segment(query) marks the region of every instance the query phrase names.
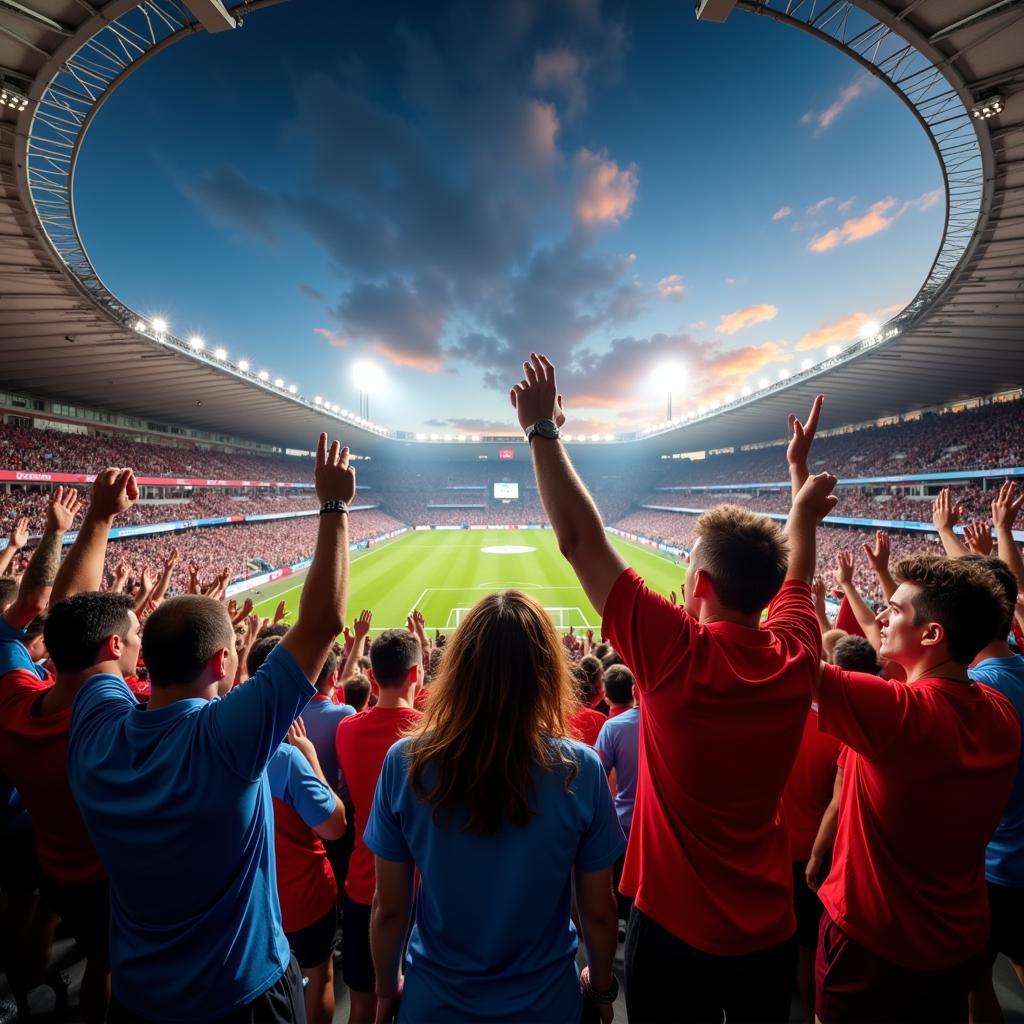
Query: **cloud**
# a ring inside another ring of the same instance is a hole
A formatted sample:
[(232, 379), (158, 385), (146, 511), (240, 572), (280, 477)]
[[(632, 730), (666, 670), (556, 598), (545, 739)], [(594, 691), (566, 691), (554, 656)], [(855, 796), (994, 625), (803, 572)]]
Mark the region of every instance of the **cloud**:
[(332, 347), (342, 348), (346, 348), (351, 345), (351, 341), (344, 337), (327, 328), (314, 328), (314, 332), (327, 340)]
[(760, 323), (772, 320), (778, 315), (778, 309), (774, 305), (763, 303), (749, 306), (721, 316), (719, 324), (715, 329), (716, 333), (730, 335)]
[(577, 221), (585, 226), (606, 223), (615, 224), (628, 217), (636, 197), (639, 182), (637, 167), (633, 162), (623, 169), (603, 150), (597, 154), (583, 147), (576, 155), (573, 162), (578, 181), (575, 209)]
[(823, 252), (841, 245), (865, 239), (881, 232), (888, 228), (899, 215), (891, 213), (897, 204), (897, 200), (891, 196), (873, 204), (866, 213), (858, 217), (848, 219), (842, 225), (812, 239), (807, 245), (808, 250), (814, 252)]
[(838, 213), (845, 214), (851, 210), (857, 197), (851, 197), (839, 203), (836, 208)]
[(685, 287), (681, 275), (677, 274), (671, 274), (660, 279), (657, 285), (657, 290), (660, 297), (673, 301), (681, 301), (685, 296)]
[(580, 56), (575, 52), (567, 48), (558, 48), (536, 54), (530, 79), (531, 85), (536, 89), (553, 93), (561, 97), (566, 102), (566, 116), (574, 120), (587, 106), (587, 92), (583, 74), (583, 66)]
[(778, 221), (790, 216), (793, 212), (792, 208), (788, 206), (783, 206), (773, 213), (772, 218), (773, 221)]
[(819, 213), (826, 207), (835, 202), (835, 196), (828, 196), (809, 206), (806, 211), (806, 215), (812, 217)]
[(923, 212), (935, 206), (945, 200), (945, 191), (942, 187), (926, 192), (915, 199), (908, 200), (904, 202), (900, 209), (900, 215), (910, 210), (915, 209)]
[(874, 85), (874, 77), (863, 71), (849, 84), (842, 89), (834, 101), (822, 111), (807, 111), (801, 118), (801, 124), (814, 124), (818, 133), (826, 131), (847, 108)]
[(202, 174), (192, 181), (181, 186), (183, 191), (207, 216), (214, 224), (230, 229), (239, 230), (257, 240), (273, 246), (280, 242), (280, 203), (277, 195), (270, 190), (250, 184), (235, 168), (223, 166)]
[(322, 301), (324, 297), (317, 289), (307, 284), (300, 284), (299, 287), (300, 292), (306, 297), (314, 301)]
[(872, 312), (856, 312), (835, 321), (821, 323), (812, 331), (802, 337), (795, 347), (795, 351), (805, 351), (837, 343), (859, 339), (865, 324), (884, 319), (901, 310), (904, 304), (894, 304), (877, 309)]

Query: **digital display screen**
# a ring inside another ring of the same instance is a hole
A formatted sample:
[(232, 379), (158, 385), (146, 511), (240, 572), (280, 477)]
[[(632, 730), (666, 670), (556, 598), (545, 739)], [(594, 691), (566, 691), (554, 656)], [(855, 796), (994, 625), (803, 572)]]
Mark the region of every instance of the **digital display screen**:
[(499, 460), (512, 460), (514, 457), (514, 449), (499, 449)]
[(493, 494), (495, 499), (500, 500), (515, 500), (519, 498), (519, 484), (516, 482), (495, 482), (493, 486)]

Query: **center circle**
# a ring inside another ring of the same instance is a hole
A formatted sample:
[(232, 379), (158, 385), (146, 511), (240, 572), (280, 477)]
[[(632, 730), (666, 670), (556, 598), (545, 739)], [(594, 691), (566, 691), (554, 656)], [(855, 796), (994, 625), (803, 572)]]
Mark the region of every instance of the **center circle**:
[(503, 555), (519, 554), (523, 554), (535, 551), (535, 547), (518, 545), (495, 545), (480, 548), (483, 553)]

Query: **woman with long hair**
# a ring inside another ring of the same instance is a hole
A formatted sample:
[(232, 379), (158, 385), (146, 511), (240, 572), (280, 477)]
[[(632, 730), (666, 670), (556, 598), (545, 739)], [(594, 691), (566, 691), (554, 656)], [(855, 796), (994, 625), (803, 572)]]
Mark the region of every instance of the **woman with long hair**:
[[(544, 1021), (577, 1024), (585, 1007), (608, 1023), (617, 987), (612, 969), (617, 943), (617, 910), (611, 882), (612, 865), (625, 848), (603, 769), (595, 751), (567, 737), (567, 718), (578, 705), (564, 648), (548, 615), (532, 597), (514, 590), (488, 595), (474, 607), (449, 639), (423, 720), (386, 755), (364, 840), (376, 856), (377, 884), (371, 919), (371, 943), (377, 975), (378, 1022), (398, 1015), (402, 1022), (481, 1021)], [(589, 967), (576, 973), (577, 931), (571, 917), (573, 882)], [(416, 914), (406, 955), (404, 990), (400, 964), (414, 899)]]

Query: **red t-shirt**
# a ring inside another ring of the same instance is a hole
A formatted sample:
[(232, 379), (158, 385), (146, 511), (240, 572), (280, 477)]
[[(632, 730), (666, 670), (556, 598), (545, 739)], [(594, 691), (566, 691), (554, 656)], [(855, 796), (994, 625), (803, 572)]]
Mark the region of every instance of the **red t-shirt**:
[(632, 706), (609, 706), (608, 719), (612, 719), (632, 709)]
[(341, 775), (355, 809), (355, 840), (344, 889), (351, 900), (366, 905), (372, 904), (375, 887), (375, 868), (373, 855), (363, 841), (363, 834), (368, 820), (379, 775), (387, 752), (406, 730), (423, 716), (418, 710), (403, 708), (383, 708), (376, 706), (356, 715), (347, 717), (339, 725), (336, 736), (336, 748)]
[(654, 594), (631, 568), (616, 580), (604, 610), (604, 632), (634, 674), (642, 696), (637, 795), (621, 890), (635, 897), (638, 908), (682, 941), (712, 955), (742, 955), (785, 942), (795, 932), (789, 841), (779, 802), (799, 747), (821, 651), (821, 635), (808, 585), (798, 581), (783, 584), (759, 629), (723, 622), (701, 625), (683, 609)]
[(104, 879), (106, 874), (85, 827), (69, 786), (67, 768), (71, 707), (45, 716), (38, 713), (38, 703), (52, 684), (25, 671), (15, 670), (4, 675), (0, 681), (0, 772), (18, 790), (31, 817), (35, 844), (42, 872), (50, 879), (61, 884), (71, 884)]
[(794, 862), (805, 863), (810, 857), (819, 826), (833, 794), (837, 762), (841, 745), (835, 738), (819, 729), (817, 706), (812, 706), (806, 718), (800, 748), (782, 796), (783, 807), (790, 840), (791, 857)]
[(285, 801), (273, 797), (276, 873), (282, 917), (282, 928), (287, 933), (296, 932), (314, 923), (326, 914), (337, 898), (337, 882), (321, 839)]
[(425, 707), (429, 699), (430, 691), (428, 687), (420, 687), (417, 691), (414, 698), (414, 705), (416, 709), (421, 710)]
[(567, 723), (570, 733), (582, 742), (592, 746), (596, 744), (598, 735), (607, 718), (598, 711), (585, 707), (581, 707), (570, 716)]
[(848, 745), (832, 868), (818, 895), (832, 919), (856, 941), (884, 959), (918, 970), (940, 970), (986, 951), (989, 933), (989, 915), (984, 876), (985, 848), (1005, 810), (1013, 786), (1021, 740), (1019, 719), (1010, 701), (987, 686), (930, 678), (906, 684), (825, 666), (818, 705), (821, 726)]

